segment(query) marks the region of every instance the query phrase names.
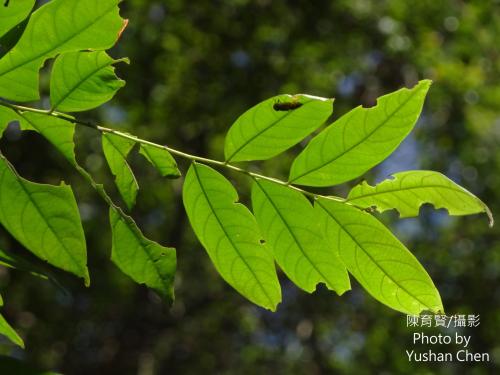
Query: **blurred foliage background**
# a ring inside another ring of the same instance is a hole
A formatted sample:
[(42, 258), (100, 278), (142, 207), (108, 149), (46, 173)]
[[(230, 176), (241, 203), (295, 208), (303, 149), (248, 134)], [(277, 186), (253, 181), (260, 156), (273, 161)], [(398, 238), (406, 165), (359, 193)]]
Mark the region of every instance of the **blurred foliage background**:
[[(380, 215), (425, 266), (441, 293), (447, 314), (480, 314), (481, 326), (461, 331), (472, 336), (470, 352), (490, 352), (490, 363), (412, 363), (407, 360), (405, 349), (426, 350), (429, 346), (411, 345), (413, 329), (406, 328), (406, 317), (375, 302), (353, 280), (353, 289), (341, 298), (321, 287), (312, 295), (305, 294), (281, 276), (284, 298), (276, 314), (251, 305), (220, 279), (187, 223), (180, 196), (182, 181), (162, 179), (138, 154), (130, 158), (141, 188), (133, 215), (144, 232), (155, 241), (177, 247), (176, 303), (171, 307), (163, 305), (155, 294), (133, 283), (110, 262), (110, 234), (105, 206), (49, 144), (35, 133), (21, 133), (13, 123), (0, 143), (2, 150), (24, 177), (44, 183), (58, 183), (62, 179), (74, 186), (86, 229), (92, 285), (87, 289), (71, 276), (56, 273), (65, 289), (25, 273), (0, 268), (0, 290), (6, 302), (3, 312), (26, 340), (25, 352), (0, 339), (0, 354), (18, 358), (38, 368), (55, 370), (65, 374), (369, 374), (494, 373), (500, 361), (500, 287), (500, 245), (498, 228), (488, 229), (486, 216), (448, 217), (445, 211), (423, 207), (419, 218), (399, 220), (394, 212)], [(500, 55), (500, 1), (363, 0), (311, 1), (232, 0), (162, 1), (126, 0), (121, 5), (123, 16), (131, 21), (111, 55), (115, 57), (129, 56), (132, 64), (119, 66), (118, 72), (128, 83), (111, 103), (81, 117), (197, 154), (222, 160), (224, 134), (238, 115), (261, 100), (280, 93), (304, 93), (335, 98), (335, 119), (356, 105), (374, 105), (376, 97), (428, 77), (434, 81), (417, 128), (388, 160), (364, 177), (370, 182), (381, 180), (393, 172), (412, 169), (433, 169), (444, 173), (483, 199), (496, 214), (500, 213)], [(79, 160), (120, 200), (102, 155), (99, 135), (87, 129), (77, 129)], [(304, 144), (271, 161), (250, 167), (276, 177), (285, 177), (292, 158)], [(248, 203), (248, 181), (242, 176), (229, 173), (228, 177), (237, 185), (243, 201)], [(24, 254), (24, 250), (3, 229), (0, 234), (0, 246)], [(43, 70), (41, 90), (47, 95), (50, 63)], [(358, 180), (332, 191), (343, 195)], [(187, 163), (178, 160), (184, 172)], [(455, 345), (441, 350), (458, 350)]]

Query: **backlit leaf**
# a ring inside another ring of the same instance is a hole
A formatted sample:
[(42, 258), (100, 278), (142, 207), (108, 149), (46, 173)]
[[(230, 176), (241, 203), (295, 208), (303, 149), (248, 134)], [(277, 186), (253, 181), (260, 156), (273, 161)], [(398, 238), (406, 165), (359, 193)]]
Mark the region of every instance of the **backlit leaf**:
[(2, 36), (15, 26), (26, 18), (29, 14), (35, 4), (35, 0), (15, 0), (9, 2), (8, 6), (2, 6), (5, 4), (0, 4), (0, 36)]
[(104, 50), (113, 46), (125, 24), (124, 20), (119, 16), (118, 0), (80, 0), (76, 1), (60, 0), (54, 0), (42, 6), (33, 13), (23, 34), (16, 45), (4, 56), (0, 60), (0, 96), (9, 99), (19, 101), (30, 101), (39, 99), (38, 85), (39, 71), (46, 59), (54, 57), (60, 53), (87, 49)]
[[(74, 133), (74, 124), (65, 120), (53, 118), (41, 114), (25, 113), (21, 115), (23, 128), (37, 131), (56, 147), (108, 204), (114, 213), (110, 213), (112, 224), (113, 249), (112, 254), (112, 259), (122, 271), (137, 282), (142, 283), (155, 289), (165, 300), (169, 301), (173, 300), (173, 291), (171, 285), (175, 272), (175, 250), (161, 246), (143, 236), (132, 219), (121, 211), (112, 201), (101, 184), (97, 184), (89, 173), (78, 164), (75, 157), (73, 137)], [(134, 263), (130, 263), (130, 259), (134, 259)]]
[(316, 214), (313, 207), (303, 194), (287, 187), (263, 180), (255, 180), (252, 190), (252, 207), (257, 220), (268, 246), (272, 251), (277, 262), (291, 280), (297, 285), (308, 292), (315, 291), (317, 283), (324, 283), (330, 289), (335, 291), (340, 295), (351, 288), (346, 268), (341, 261), (337, 250), (325, 245), (322, 228), (323, 223), (316, 218)]
[(350, 205), (322, 198), (318, 198), (315, 204), (317, 217), (326, 216), (327, 222), (325, 229), (325, 234), (329, 240), (330, 246), (338, 249), (341, 258), (349, 271), (364, 288), (376, 299), (394, 309), (407, 314), (418, 315), (421, 311), (428, 310), (435, 313), (443, 312), (442, 302), (438, 292), (429, 276), (420, 263), (392, 233), (381, 223), (371, 215)]
[(74, 150), (74, 144), (73, 140), (75, 129), (75, 125), (72, 123), (62, 119), (38, 113), (24, 112), (19, 115), (21, 128), (23, 130), (30, 130), (35, 131), (42, 135), (54, 146), (58, 149), (61, 153), (73, 166), (77, 165)]
[(135, 282), (143, 284), (153, 289), (167, 302), (172, 302), (174, 297), (173, 285), (176, 267), (176, 254), (175, 249), (162, 246), (155, 242), (145, 238), (132, 219), (125, 215), (118, 214), (116, 210), (110, 208), (110, 219), (112, 230), (112, 261), (126, 274), (132, 278)]
[(10, 341), (19, 346), (24, 349), (24, 343), (22, 339), (16, 332), (9, 324), (1, 314), (0, 315), (0, 335), (7, 337)]
[(171, 177), (176, 178), (181, 176), (181, 173), (178, 168), (175, 160), (172, 156), (167, 150), (147, 145), (148, 144), (141, 144), (139, 152), (157, 169), (162, 176), (167, 177)]
[(8, 232), (29, 250), (40, 258), (57, 267), (84, 278), (86, 286), (90, 283), (86, 262), (86, 244), (77, 205), (71, 188), (63, 183), (59, 186), (48, 185), (33, 183), (19, 176), (4, 156), (0, 154), (0, 222)]
[(421, 111), (426, 95), (431, 83), (429, 80), (423, 80), (410, 90), (405, 88), (379, 98), (375, 107), (369, 108), (357, 107), (336, 121), (317, 136), (313, 138), (306, 148), (299, 154), (292, 164), (289, 181), (295, 184), (311, 186), (329, 186), (339, 184), (353, 179), (360, 176), (370, 169), (384, 160), (393, 152), (413, 128)]
[(134, 141), (110, 134), (102, 134), (102, 145), (105, 157), (112, 172), (115, 177), (116, 185), (129, 210), (134, 206), (139, 187), (134, 175), (129, 165), (126, 160), (127, 156), (136, 143)]
[(354, 187), (348, 195), (347, 201), (357, 206), (365, 208), (374, 207), (380, 212), (392, 209), (398, 210), (401, 218), (418, 216), (420, 207), (423, 203), (432, 203), (436, 209), (446, 208), (450, 215), (466, 215), (483, 212), (487, 213), (490, 220), (490, 225), (493, 225), (493, 217), (487, 206), (478, 198), (468, 191), (440, 173), (432, 171), (406, 171), (393, 174), (393, 178), (385, 180), (375, 186), (371, 186), (364, 182)]
[(186, 176), (183, 189), (183, 200), (188, 217), (196, 235), (206, 250), (219, 273), (226, 281), (245, 297), (256, 304), (273, 311), (281, 299), (281, 292), (277, 277), (273, 258), (271, 252), (265, 245), (260, 243), (260, 232), (255, 219), (248, 209), (238, 202), (238, 194), (232, 185), (222, 175), (211, 168), (201, 164), (193, 163)]
[[(328, 99), (305, 95), (280, 95), (261, 102), (241, 115), (228, 131), (225, 142), (225, 157), (227, 162), (255, 160), (265, 160), (277, 155), (296, 144), (323, 124), (331, 114), (333, 99)], [(278, 111), (274, 108), (285, 108)]]
[(120, 88), (124, 86), (125, 82), (117, 77), (114, 70), (113, 64), (122, 61), (129, 61), (126, 59), (114, 60), (103, 51), (96, 51), (94, 52), (71, 52), (62, 54), (56, 58), (52, 71), (50, 86), (51, 106), (52, 110), (71, 112), (83, 111), (95, 108), (110, 100)]
[(3, 133), (7, 127), (10, 122), (17, 119), (18, 117), (16, 112), (6, 107), (0, 107), (0, 138), (2, 137)]

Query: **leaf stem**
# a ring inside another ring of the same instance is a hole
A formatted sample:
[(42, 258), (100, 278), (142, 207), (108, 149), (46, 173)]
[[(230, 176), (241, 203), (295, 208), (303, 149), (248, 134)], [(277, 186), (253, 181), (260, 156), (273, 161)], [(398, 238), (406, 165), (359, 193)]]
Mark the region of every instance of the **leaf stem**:
[(345, 199), (340, 197), (328, 195), (328, 196), (317, 194), (300, 188), (285, 181), (253, 172), (222, 161), (212, 159), (190, 154), (170, 147), (165, 145), (158, 144), (138, 137), (134, 135), (109, 128), (76, 119), (72, 116), (62, 113), (50, 110), (46, 110), (33, 108), (10, 103), (4, 100), (0, 99), (0, 105), (11, 109), (18, 113), (27, 111), (54, 117), (62, 119), (75, 124), (91, 128), (100, 132), (110, 134), (134, 141), (134, 142), (165, 150), (173, 154), (186, 159), (229, 169), (239, 173), (244, 174), (252, 178), (267, 180), (274, 183), (288, 187), (314, 199), (320, 198), (338, 201), (347, 203)]

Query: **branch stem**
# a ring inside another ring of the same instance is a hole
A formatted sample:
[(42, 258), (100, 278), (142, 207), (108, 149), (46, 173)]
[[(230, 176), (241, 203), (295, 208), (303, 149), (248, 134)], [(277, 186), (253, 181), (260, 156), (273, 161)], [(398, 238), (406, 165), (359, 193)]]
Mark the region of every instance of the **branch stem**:
[(333, 200), (342, 202), (346, 202), (344, 198), (333, 196), (327, 196), (314, 193), (300, 188), (285, 181), (253, 172), (243, 168), (221, 161), (190, 154), (170, 147), (165, 145), (158, 144), (138, 137), (134, 135), (98, 125), (88, 122), (84, 122), (66, 114), (50, 110), (39, 109), (13, 104), (4, 100), (0, 99), (0, 105), (11, 109), (19, 114), (23, 112), (31, 112), (62, 119), (75, 124), (91, 128), (100, 132), (110, 134), (134, 141), (134, 142), (165, 150), (173, 154), (188, 160), (209, 164), (228, 169), (248, 176), (252, 178), (263, 179), (281, 185), (286, 186), (290, 188), (314, 199), (321, 198)]

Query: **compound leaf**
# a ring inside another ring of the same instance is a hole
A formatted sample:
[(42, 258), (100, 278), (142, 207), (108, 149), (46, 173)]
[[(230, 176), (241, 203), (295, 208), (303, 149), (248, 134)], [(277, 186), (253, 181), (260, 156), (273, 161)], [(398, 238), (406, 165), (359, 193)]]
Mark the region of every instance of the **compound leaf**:
[(420, 207), (423, 203), (432, 203), (436, 209), (446, 208), (450, 215), (466, 215), (483, 212), (487, 213), (490, 220), (490, 225), (493, 225), (493, 217), (488, 207), (477, 197), (442, 174), (434, 171), (406, 171), (393, 174), (391, 178), (383, 181), (375, 186), (371, 186), (365, 182), (354, 187), (349, 193), (347, 201), (357, 206), (365, 208), (374, 207), (380, 212), (392, 209), (398, 210), (401, 218), (418, 216)]
[(54, 0), (42, 6), (33, 13), (23, 34), (16, 45), (5, 55), (0, 60), (0, 96), (10, 100), (23, 101), (30, 101), (39, 99), (38, 85), (39, 70), (47, 58), (51, 58), (60, 53), (88, 49), (103, 50), (113, 46), (126, 23), (119, 15), (118, 0), (82, 0), (76, 1)]
[(331, 114), (333, 99), (328, 99), (305, 95), (279, 95), (261, 102), (241, 115), (232, 126), (227, 134), (225, 141), (225, 157), (227, 162), (234, 161), (265, 160), (277, 155), (296, 144), (324, 123)]
[(268, 246), (272, 249), (275, 258), (278, 264), (295, 284), (308, 292), (314, 291), (318, 283), (323, 282), (330, 289), (335, 291), (340, 295), (351, 288), (346, 268), (341, 261), (337, 251), (327, 246), (323, 240), (322, 223), (315, 216), (314, 208), (301, 193), (284, 186), (263, 180), (255, 179), (252, 190), (252, 205), (254, 213)]
[(358, 177), (382, 161), (392, 153), (413, 128), (421, 111), (431, 81), (423, 80), (410, 90), (405, 88), (379, 98), (376, 106), (369, 108), (357, 107), (336, 121), (313, 139), (297, 157), (292, 164), (289, 181), (296, 184), (311, 186), (328, 186), (342, 183)]
[(72, 52), (61, 54), (55, 61), (51, 75), (50, 87), (51, 109), (56, 110), (70, 112), (84, 111), (97, 107), (110, 100), (120, 88), (124, 86), (125, 82), (116, 76), (114, 67), (112, 65), (121, 61), (128, 62), (127, 59), (114, 60), (103, 51), (96, 51), (94, 52)]
[(349, 271), (366, 290), (376, 299), (394, 309), (407, 314), (418, 315), (421, 311), (429, 310), (435, 313), (443, 311), (441, 299), (437, 290), (428, 274), (419, 262), (399, 240), (381, 223), (371, 215), (350, 205), (323, 198), (319, 198), (314, 205), (318, 216), (323, 215), (327, 218), (327, 225), (325, 230), (330, 246), (338, 249), (341, 258)]
[(33, 183), (19, 176), (4, 156), (0, 154), (0, 222), (8, 232), (29, 250), (42, 259), (55, 266), (83, 278), (88, 286), (90, 281), (86, 261), (86, 245), (80, 217), (74, 196), (70, 187), (64, 184), (57, 186)]
[(265, 245), (260, 243), (261, 237), (255, 218), (245, 206), (237, 202), (238, 194), (232, 185), (222, 175), (211, 168), (201, 164), (193, 163), (186, 176), (183, 189), (183, 200), (188, 217), (196, 235), (206, 250), (217, 270), (224, 279), (241, 294), (256, 304), (273, 311), (281, 299), (281, 292), (272, 255)]
[(112, 172), (115, 177), (116, 185), (129, 210), (134, 206), (139, 187), (135, 177), (129, 165), (126, 160), (127, 156), (136, 143), (134, 141), (110, 134), (102, 134), (102, 145), (105, 157)]
[(145, 238), (133, 220), (129, 217), (123, 214), (120, 215), (114, 208), (110, 208), (110, 219), (112, 230), (112, 261), (126, 274), (132, 278), (135, 282), (143, 284), (153, 289), (167, 302), (172, 302), (174, 298), (173, 286), (176, 267), (176, 254), (175, 249), (162, 246), (155, 242)]
[[(7, 6), (3, 6), (0, 10), (0, 37), (5, 34), (15, 26), (25, 19), (29, 14), (35, 4), (35, 0), (16, 0), (10, 2)], [(4, 4), (0, 4), (1, 7)]]
[(164, 149), (160, 149), (146, 144), (140, 144), (140, 154), (144, 156), (159, 172), (162, 176), (176, 178), (181, 176), (181, 173), (178, 168), (175, 160), (172, 156), (168, 151)]
[(2, 335), (6, 337), (12, 342), (22, 348), (24, 348), (24, 343), (22, 339), (16, 332), (9, 324), (1, 314), (0, 315), (0, 335)]

